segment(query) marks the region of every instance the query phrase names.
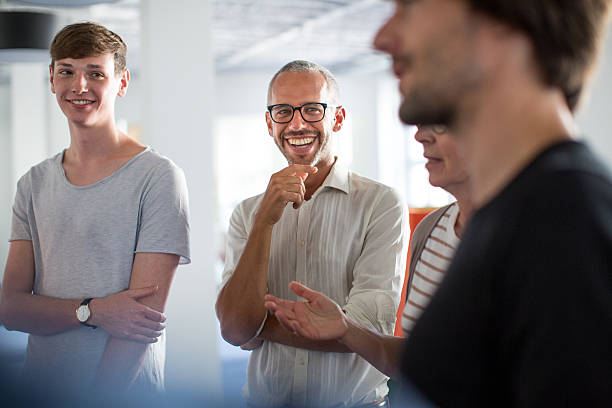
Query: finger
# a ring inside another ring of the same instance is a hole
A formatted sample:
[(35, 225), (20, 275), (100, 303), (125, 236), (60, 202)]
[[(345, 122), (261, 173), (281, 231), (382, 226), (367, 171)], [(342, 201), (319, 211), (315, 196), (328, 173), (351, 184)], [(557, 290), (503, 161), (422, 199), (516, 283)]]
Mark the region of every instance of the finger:
[(301, 182), (305, 182), (305, 181), (309, 175), (309, 173), (296, 173), (296, 177), (297, 176), (303, 181)]
[(278, 173), (276, 174), (281, 174), (296, 175), (297, 173), (301, 173), (314, 174), (318, 172), (318, 168), (310, 165), (292, 164)]
[(280, 299), (275, 296), (270, 294), (266, 294), (264, 297), (264, 301), (277, 302), (280, 300)]
[(294, 175), (277, 175), (273, 176), (271, 181), (273, 185), (303, 185), (303, 178), (296, 174)]
[(316, 297), (320, 295), (320, 293), (315, 291), (300, 283), (293, 281), (289, 283), (289, 288), (297, 295), (309, 301), (313, 301)]
[(134, 299), (138, 299), (149, 296), (153, 294), (158, 290), (158, 286), (157, 285), (153, 285), (151, 286), (142, 288), (132, 289), (127, 289), (126, 294), (130, 297)]
[(279, 186), (278, 191), (271, 197), (276, 197), (280, 199), (284, 199), (286, 201), (294, 201), (298, 200), (303, 201), (305, 193), (305, 189), (303, 185), (299, 185), (295, 184), (296, 185), (287, 185)]
[(141, 343), (148, 344), (155, 343), (159, 340), (158, 339), (157, 337), (149, 337), (139, 334), (136, 334), (129, 336), (129, 340), (135, 341)]
[(266, 295), (264, 298), (264, 302), (269, 301), (275, 304), (277, 308), (284, 308), (290, 310), (292, 310), (295, 305), (296, 302), (288, 300), (281, 299), (273, 296), (274, 295)]
[(141, 327), (146, 329), (158, 331), (162, 331), (165, 330), (166, 326), (164, 323), (156, 322), (147, 319), (144, 319), (136, 323)]
[(164, 314), (153, 309), (149, 308), (147, 308), (144, 312), (144, 317), (151, 321), (156, 322), (162, 323), (166, 321), (166, 318)]
[(152, 339), (154, 338), (158, 338), (162, 335), (162, 331), (151, 330), (142, 328), (137, 330), (135, 334), (144, 336), (144, 337)]
[(277, 313), (278, 310), (280, 310), (280, 305), (273, 301), (266, 301), (265, 300), (264, 305), (268, 310), (274, 314)]
[(275, 315), (275, 316), (279, 322), (279, 323), (284, 329), (289, 331), (293, 331), (291, 321), (284, 313), (283, 311), (279, 310)]
[(292, 193), (286, 192), (284, 193), (283, 194), (283, 199), (285, 203), (292, 202), (293, 202), (293, 207), (295, 208), (299, 208), (302, 204), (304, 200), (303, 194), (299, 193)]

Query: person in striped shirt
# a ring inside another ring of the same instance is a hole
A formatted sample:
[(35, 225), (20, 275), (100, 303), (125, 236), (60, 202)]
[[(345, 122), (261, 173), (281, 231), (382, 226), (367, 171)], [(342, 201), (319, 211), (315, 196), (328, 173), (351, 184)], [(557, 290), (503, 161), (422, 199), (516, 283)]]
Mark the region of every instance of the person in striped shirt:
[[(467, 166), (458, 145), (445, 126), (440, 125), (419, 126), (414, 138), (423, 145), (430, 185), (445, 189), (458, 200), (434, 211), (424, 218), (416, 228), (411, 239), (411, 256), (409, 269), (407, 298), (402, 317), (402, 331), (407, 338), (414, 324), (427, 305), (442, 279), (457, 246), (462, 232), (472, 211)], [(361, 326), (342, 311), (341, 307), (325, 295), (297, 282), (291, 282), (289, 287), (298, 296), (310, 301), (312, 307), (308, 308), (302, 303), (284, 300), (272, 295), (267, 295), (265, 305), (282, 323), (295, 332), (310, 339), (339, 338), (346, 333), (349, 326)], [(350, 343), (346, 343), (355, 352), (362, 356), (379, 370), (393, 378), (399, 378), (402, 347), (406, 339), (401, 337), (395, 337), (366, 330)], [(292, 311), (298, 309), (305, 314), (298, 318)]]
[(416, 322), (426, 307), (442, 279), (449, 265), (472, 210), (472, 204), (469, 193), (469, 179), (464, 159), (456, 143), (444, 125), (435, 125), (431, 126), (419, 126), (414, 138), (424, 146), (424, 156), (427, 160), (425, 166), (429, 173), (430, 185), (443, 188), (455, 197), (457, 201), (436, 210), (426, 216), (417, 226), (412, 236), (407, 291), (407, 299), (402, 316), (401, 325), (404, 336), (408, 336)]

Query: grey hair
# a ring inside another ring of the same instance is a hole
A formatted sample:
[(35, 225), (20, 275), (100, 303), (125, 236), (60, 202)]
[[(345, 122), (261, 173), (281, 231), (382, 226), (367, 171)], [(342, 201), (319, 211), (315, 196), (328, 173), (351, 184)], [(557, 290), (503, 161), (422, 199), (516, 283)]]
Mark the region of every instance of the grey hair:
[(273, 84), (276, 79), (281, 73), (290, 71), (291, 72), (318, 72), (322, 74), (326, 81), (330, 96), (330, 103), (334, 105), (338, 105), (340, 98), (338, 84), (333, 74), (326, 68), (316, 63), (303, 60), (294, 60), (283, 66), (271, 79), (268, 88), (268, 105), (271, 100), (271, 93)]

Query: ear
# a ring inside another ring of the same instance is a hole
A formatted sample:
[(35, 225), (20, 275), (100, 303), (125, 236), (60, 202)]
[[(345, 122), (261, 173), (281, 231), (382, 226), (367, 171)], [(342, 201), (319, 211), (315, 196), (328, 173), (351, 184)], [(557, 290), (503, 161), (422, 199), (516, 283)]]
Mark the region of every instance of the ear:
[(53, 74), (54, 70), (52, 65), (49, 65), (49, 79), (51, 87), (51, 91), (54, 95), (56, 93), (55, 91)]
[(273, 122), (268, 111), (266, 111), (265, 115), (267, 127), (268, 128), (269, 136), (273, 137)]
[(346, 116), (346, 114), (345, 109), (341, 106), (336, 107), (336, 108), (334, 120), (335, 120), (334, 125), (332, 130), (337, 133), (342, 127), (343, 122)]
[(126, 94), (130, 79), (130, 74), (128, 69), (125, 69), (121, 77), (120, 83), (120, 87), (117, 96), (122, 97)]

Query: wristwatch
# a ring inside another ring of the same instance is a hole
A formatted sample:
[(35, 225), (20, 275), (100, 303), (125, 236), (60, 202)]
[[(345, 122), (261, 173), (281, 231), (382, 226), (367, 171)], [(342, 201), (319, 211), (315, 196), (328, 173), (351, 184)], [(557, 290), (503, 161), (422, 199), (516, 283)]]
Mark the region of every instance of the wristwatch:
[(87, 298), (82, 301), (80, 305), (76, 310), (76, 314), (77, 320), (83, 325), (94, 329), (98, 327), (87, 323), (91, 315), (91, 311), (89, 307), (89, 303), (94, 298)]

